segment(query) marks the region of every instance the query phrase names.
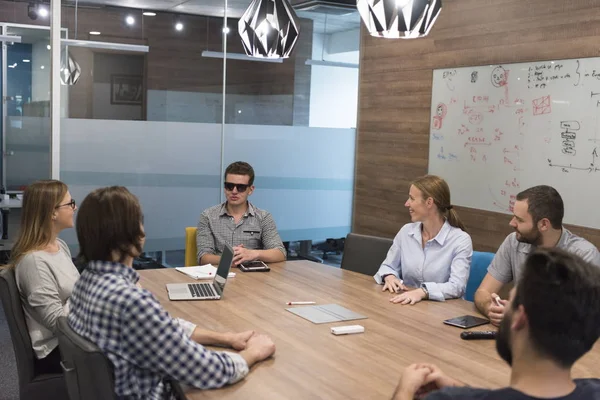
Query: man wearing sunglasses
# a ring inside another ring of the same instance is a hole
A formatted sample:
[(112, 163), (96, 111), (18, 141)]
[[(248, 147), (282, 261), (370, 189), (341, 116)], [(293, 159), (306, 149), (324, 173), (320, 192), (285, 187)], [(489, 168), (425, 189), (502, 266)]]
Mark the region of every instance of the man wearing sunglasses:
[(248, 197), (253, 193), (254, 170), (247, 162), (236, 161), (227, 167), (224, 176), (224, 187), (226, 202), (204, 210), (200, 217), (197, 232), (197, 258), (200, 265), (209, 264), (218, 264), (226, 243), (232, 246), (234, 250), (233, 265), (237, 266), (242, 263), (255, 260), (260, 260), (266, 262), (277, 262), (284, 261), (286, 257), (286, 252), (277, 230), (273, 217), (269, 212), (258, 208), (248, 201)]

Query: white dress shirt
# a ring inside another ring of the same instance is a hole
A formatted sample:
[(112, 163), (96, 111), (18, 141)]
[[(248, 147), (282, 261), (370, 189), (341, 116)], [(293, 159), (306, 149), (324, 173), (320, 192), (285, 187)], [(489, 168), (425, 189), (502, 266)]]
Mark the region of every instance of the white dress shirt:
[(391, 274), (403, 280), (405, 285), (418, 288), (425, 284), (430, 300), (441, 301), (452, 298), (459, 298), (463, 296), (468, 280), (473, 249), (470, 235), (459, 228), (453, 227), (446, 221), (436, 236), (422, 245), (422, 222), (405, 224), (396, 236), (386, 258), (374, 277), (377, 283), (382, 284), (384, 275)]

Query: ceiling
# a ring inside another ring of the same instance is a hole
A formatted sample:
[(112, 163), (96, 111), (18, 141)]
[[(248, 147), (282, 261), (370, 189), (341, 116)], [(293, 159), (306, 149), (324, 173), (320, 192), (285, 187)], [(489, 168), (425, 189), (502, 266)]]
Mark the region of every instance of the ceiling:
[[(130, 8), (160, 12), (161, 11), (176, 13), (223, 17), (225, 0), (80, 0), (79, 6), (89, 5), (94, 6), (109, 6)], [(332, 33), (349, 30), (358, 29), (360, 26), (360, 18), (357, 11), (351, 12), (344, 15), (326, 15), (322, 13), (299, 11), (298, 16), (304, 18), (309, 18), (315, 20), (314, 29), (315, 33)], [(239, 18), (250, 4), (251, 0), (228, 0), (228, 16), (234, 18)], [(66, 1), (62, 4), (74, 4), (74, 1)]]

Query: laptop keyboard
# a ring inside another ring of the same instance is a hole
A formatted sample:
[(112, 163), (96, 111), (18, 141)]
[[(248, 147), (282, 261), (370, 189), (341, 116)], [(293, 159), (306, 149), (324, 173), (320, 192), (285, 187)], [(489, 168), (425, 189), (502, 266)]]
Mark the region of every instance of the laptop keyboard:
[(206, 283), (202, 283), (204, 284), (189, 284), (188, 287), (193, 298), (194, 297), (201, 297), (199, 298), (208, 297), (216, 297), (216, 294), (212, 285), (213, 284)]

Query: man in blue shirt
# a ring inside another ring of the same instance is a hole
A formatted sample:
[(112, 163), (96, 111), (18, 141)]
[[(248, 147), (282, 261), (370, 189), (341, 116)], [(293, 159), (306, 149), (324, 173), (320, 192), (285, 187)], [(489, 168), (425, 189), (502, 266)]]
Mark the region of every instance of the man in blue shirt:
[(571, 370), (574, 363), (592, 348), (600, 336), (600, 270), (576, 255), (556, 248), (548, 250), (538, 250), (527, 257), (521, 278), (516, 288), (512, 290), (506, 312), (498, 331), (496, 346), (498, 353), (512, 368), (510, 387), (494, 390), (463, 387), (463, 383), (447, 376), (436, 366), (429, 364), (416, 364), (406, 367), (394, 396), (394, 400), (411, 400), (417, 396), (426, 400), (478, 399), (495, 400), (532, 400), (537, 399), (584, 400), (600, 400), (600, 379), (571, 379)]
[[(255, 334), (251, 331), (234, 334), (221, 334), (201, 329), (189, 322), (172, 318), (162, 307), (152, 294), (138, 286), (139, 275), (132, 267), (133, 259), (142, 252), (145, 237), (142, 221), (142, 210), (136, 197), (123, 187), (111, 187), (94, 190), (86, 197), (79, 209), (76, 228), (80, 249), (80, 257), (88, 265), (75, 285), (70, 300), (69, 324), (74, 331), (97, 345), (111, 361), (114, 367), (115, 393), (118, 398), (137, 399), (173, 399), (173, 390), (170, 384), (171, 379), (201, 389), (216, 388), (239, 381), (247, 375), (250, 366), (271, 356), (276, 348), (268, 336)], [(239, 353), (206, 350), (200, 343), (207, 345), (224, 345), (242, 351)]]

